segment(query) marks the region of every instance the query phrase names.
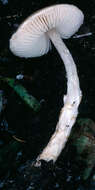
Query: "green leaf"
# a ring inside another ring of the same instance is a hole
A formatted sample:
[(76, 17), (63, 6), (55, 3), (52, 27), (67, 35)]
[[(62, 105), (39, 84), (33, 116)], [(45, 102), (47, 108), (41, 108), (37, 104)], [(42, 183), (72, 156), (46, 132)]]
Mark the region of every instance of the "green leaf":
[(36, 112), (40, 110), (41, 106), (41, 105), (37, 100), (36, 98), (31, 95), (29, 95), (26, 89), (20, 84), (16, 83), (15, 79), (11, 78), (4, 78), (0, 76), (0, 79), (4, 81), (5, 83), (6, 81), (8, 85), (13, 88), (13, 89), (20, 97), (26, 104)]

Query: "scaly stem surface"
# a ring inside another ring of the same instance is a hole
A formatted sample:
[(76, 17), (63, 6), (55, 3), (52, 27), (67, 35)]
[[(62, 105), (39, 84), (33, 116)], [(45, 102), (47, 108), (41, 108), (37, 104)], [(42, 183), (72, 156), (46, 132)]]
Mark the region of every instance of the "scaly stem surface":
[(78, 78), (76, 66), (72, 57), (68, 49), (60, 37), (60, 36), (56, 31), (55, 29), (54, 29), (50, 31), (49, 30), (48, 35), (55, 47), (59, 53), (62, 59), (65, 66), (67, 77), (67, 93), (64, 97), (64, 106), (61, 110), (58, 123), (57, 124), (56, 129), (49, 142), (42, 152), (37, 158), (36, 164), (34, 165), (38, 166), (41, 164), (40, 160), (44, 160), (48, 162), (48, 161), (53, 160), (53, 162), (55, 162), (60, 154), (63, 148), (64, 148), (70, 134), (72, 127), (74, 124), (76, 120), (76, 118), (78, 114), (78, 107), (80, 103), (82, 95), (79, 84), (79, 80)]

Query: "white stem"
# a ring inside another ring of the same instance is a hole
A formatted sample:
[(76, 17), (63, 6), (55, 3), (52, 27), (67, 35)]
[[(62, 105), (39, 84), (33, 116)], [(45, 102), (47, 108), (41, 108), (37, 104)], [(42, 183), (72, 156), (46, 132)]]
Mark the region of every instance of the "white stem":
[(41, 165), (40, 160), (44, 160), (48, 162), (48, 161), (53, 160), (53, 162), (55, 162), (60, 154), (63, 148), (64, 148), (70, 134), (72, 127), (74, 124), (76, 120), (76, 118), (78, 114), (78, 107), (81, 100), (82, 94), (80, 89), (76, 66), (72, 57), (69, 51), (66, 46), (63, 42), (58, 33), (53, 29), (54, 30), (49, 31), (48, 34), (50, 38), (60, 55), (64, 63), (67, 75), (67, 95), (64, 96), (64, 106), (61, 110), (60, 117), (59, 115), (59, 120), (57, 124), (56, 129), (49, 142), (42, 152), (37, 158), (36, 166), (37, 166)]

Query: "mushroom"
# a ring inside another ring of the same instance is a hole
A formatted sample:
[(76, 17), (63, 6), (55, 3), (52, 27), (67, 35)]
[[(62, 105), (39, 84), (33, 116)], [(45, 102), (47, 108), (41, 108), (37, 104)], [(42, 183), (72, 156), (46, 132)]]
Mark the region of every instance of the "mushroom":
[(35, 166), (39, 166), (41, 164), (40, 160), (44, 160), (48, 162), (48, 161), (53, 160), (53, 162), (55, 162), (60, 154), (66, 143), (70, 134), (72, 127), (74, 124), (76, 120), (76, 118), (78, 114), (78, 107), (80, 103), (82, 95), (82, 93), (80, 89), (79, 80), (78, 78), (76, 66), (72, 57), (68, 49), (62, 40), (62, 38), (65, 39), (70, 38), (74, 33), (78, 31), (78, 30), (82, 24), (84, 19), (84, 15), (80, 9), (73, 5), (65, 4), (57, 4), (59, 5), (54, 5), (43, 9), (33, 14), (24, 21), (20, 26), (16, 32), (12, 36), (10, 40), (10, 49), (16, 56), (23, 57), (27, 58), (32, 57), (42, 56), (48, 52), (51, 46), (51, 42), (53, 43), (59, 54), (62, 59), (65, 66), (67, 77), (67, 93), (64, 97), (64, 106), (61, 110), (58, 123), (57, 124), (56, 129), (49, 142), (42, 152), (41, 153), (37, 158)]

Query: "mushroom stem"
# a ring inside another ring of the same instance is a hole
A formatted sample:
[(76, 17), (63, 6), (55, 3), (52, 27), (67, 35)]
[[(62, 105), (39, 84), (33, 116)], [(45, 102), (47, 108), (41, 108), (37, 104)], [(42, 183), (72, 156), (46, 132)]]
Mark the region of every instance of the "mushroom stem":
[(68, 49), (62, 40), (60, 36), (56, 31), (54, 28), (53, 30), (49, 31), (48, 34), (49, 37), (53, 43), (55, 47), (59, 53), (64, 63), (66, 71), (67, 77), (67, 93), (64, 97), (64, 106), (61, 110), (60, 117), (59, 115), (59, 120), (57, 124), (56, 129), (49, 142), (42, 152), (37, 158), (36, 166), (38, 166), (41, 164), (40, 160), (44, 160), (48, 162), (48, 161), (53, 160), (53, 162), (55, 162), (60, 154), (63, 148), (64, 148), (70, 134), (72, 127), (74, 124), (76, 120), (76, 118), (78, 114), (78, 107), (80, 103), (82, 95), (79, 84), (79, 80), (78, 78), (76, 66), (72, 57)]

